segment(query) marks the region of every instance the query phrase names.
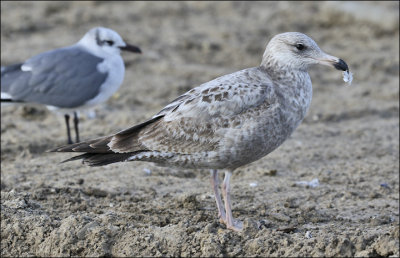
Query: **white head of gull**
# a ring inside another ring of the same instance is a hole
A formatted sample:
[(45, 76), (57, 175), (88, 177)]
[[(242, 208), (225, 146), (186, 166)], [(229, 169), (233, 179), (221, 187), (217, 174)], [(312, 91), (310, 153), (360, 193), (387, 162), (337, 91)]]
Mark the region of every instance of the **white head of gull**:
[[(349, 69), (342, 59), (324, 53), (311, 38), (296, 31), (277, 35), (268, 44), (260, 66), (246, 69), (214, 79), (195, 88), (180, 96), (147, 121), (112, 135), (54, 149), (58, 152), (82, 152), (82, 154), (65, 161), (83, 159), (83, 163), (93, 166), (99, 166), (122, 161), (148, 161), (164, 166), (171, 166), (181, 168), (203, 168), (211, 170), (212, 183), (220, 220), (230, 229), (240, 231), (243, 223), (232, 218), (230, 195), (230, 177), (235, 169), (261, 158), (274, 150), (286, 140), (305, 117), (311, 101), (312, 93), (311, 81), (307, 71), (310, 66), (316, 64), (328, 65), (344, 71)], [(225, 178), (222, 185), (223, 204), (220, 196), (217, 170), (225, 170)]]

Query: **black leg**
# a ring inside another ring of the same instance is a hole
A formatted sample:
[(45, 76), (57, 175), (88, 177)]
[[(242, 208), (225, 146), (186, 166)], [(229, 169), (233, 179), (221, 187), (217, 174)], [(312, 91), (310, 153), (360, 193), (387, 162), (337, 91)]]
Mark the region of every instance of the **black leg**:
[(65, 118), (67, 130), (68, 142), (68, 144), (72, 144), (73, 143), (71, 139), (71, 135), (70, 131), (69, 120), (70, 117), (69, 114), (65, 114)]
[(78, 126), (79, 122), (79, 118), (77, 113), (78, 112), (74, 111), (74, 124), (76, 136), (76, 141), (77, 143), (80, 142), (79, 137), (79, 130)]

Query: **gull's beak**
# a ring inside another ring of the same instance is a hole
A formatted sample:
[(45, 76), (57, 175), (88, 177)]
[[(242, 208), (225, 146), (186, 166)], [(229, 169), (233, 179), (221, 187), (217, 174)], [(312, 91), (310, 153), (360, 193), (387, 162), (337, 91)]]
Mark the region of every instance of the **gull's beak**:
[(348, 64), (347, 66), (346, 62), (341, 59), (324, 53), (321, 57), (315, 59), (320, 64), (325, 65), (332, 66), (338, 70), (347, 71), (349, 71)]
[(126, 45), (122, 47), (118, 47), (122, 50), (125, 51), (129, 51), (135, 53), (142, 53), (141, 49), (138, 47), (133, 45), (127, 44)]

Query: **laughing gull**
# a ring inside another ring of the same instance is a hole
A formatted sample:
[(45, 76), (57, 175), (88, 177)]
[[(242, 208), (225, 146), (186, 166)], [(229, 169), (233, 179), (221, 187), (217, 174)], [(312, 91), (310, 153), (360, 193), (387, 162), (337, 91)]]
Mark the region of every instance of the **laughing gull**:
[[(274, 36), (267, 46), (260, 66), (246, 69), (220, 77), (194, 88), (173, 101), (149, 120), (113, 135), (57, 148), (51, 151), (62, 152), (82, 152), (83, 154), (71, 158), (65, 161), (81, 159), (90, 166), (99, 166), (122, 161), (148, 161), (164, 166), (171, 166), (181, 168), (200, 168), (211, 169), (211, 179), (220, 219), (229, 229), (241, 231), (243, 223), (232, 218), (230, 195), (230, 177), (235, 169), (261, 158), (274, 150), (288, 138), (304, 118), (311, 103), (312, 86), (308, 71), (309, 67), (315, 64), (329, 65), (339, 70), (349, 72), (347, 64), (341, 59), (324, 53), (312, 39), (302, 33), (290, 32)], [(219, 192), (217, 168), (225, 170), (225, 178), (222, 184), (223, 205)]]
[(117, 91), (123, 81), (125, 71), (124, 62), (120, 55), (120, 50), (142, 53), (138, 47), (125, 43), (118, 33), (110, 29), (102, 27), (97, 27), (88, 31), (81, 40), (74, 45), (45, 52), (31, 58), (22, 63), (1, 68), (1, 102), (18, 102), (46, 104), (50, 110), (60, 109), (65, 112), (65, 119), (68, 137), (68, 143), (72, 143), (69, 124), (70, 110), (74, 112), (74, 124), (76, 135), (76, 142), (79, 142), (78, 117), (77, 110), (87, 108), (106, 101)]

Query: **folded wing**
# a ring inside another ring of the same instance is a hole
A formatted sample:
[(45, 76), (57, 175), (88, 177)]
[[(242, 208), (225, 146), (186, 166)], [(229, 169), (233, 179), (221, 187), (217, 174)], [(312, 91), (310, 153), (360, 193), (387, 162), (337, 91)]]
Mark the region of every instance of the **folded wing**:
[(102, 165), (126, 160), (136, 154), (147, 152), (166, 153), (173, 155), (191, 155), (202, 152), (218, 151), (220, 142), (227, 130), (240, 129), (246, 122), (246, 118), (252, 110), (259, 112), (259, 107), (267, 102), (274, 93), (273, 88), (268, 78), (263, 78), (250, 83), (247, 77), (258, 78), (263, 75), (257, 68), (251, 68), (232, 74), (223, 76), (195, 88), (179, 97), (168, 105), (151, 119), (141, 124), (137, 125), (113, 135), (58, 148), (52, 151), (61, 151), (86, 152), (82, 155), (69, 160), (73, 160), (81, 158), (90, 165)]
[(84, 104), (87, 101), (93, 98), (99, 93), (101, 85), (104, 83), (107, 77), (107, 73), (101, 73), (96, 66), (104, 60), (95, 56), (76, 46), (72, 47), (62, 48), (40, 54), (29, 59), (24, 63), (6, 67), (1, 71), (1, 92), (7, 93), (15, 101), (31, 102), (65, 108), (74, 108)]

